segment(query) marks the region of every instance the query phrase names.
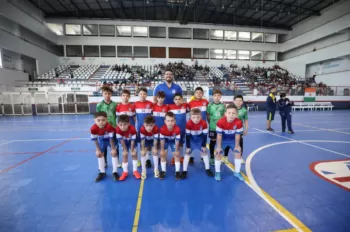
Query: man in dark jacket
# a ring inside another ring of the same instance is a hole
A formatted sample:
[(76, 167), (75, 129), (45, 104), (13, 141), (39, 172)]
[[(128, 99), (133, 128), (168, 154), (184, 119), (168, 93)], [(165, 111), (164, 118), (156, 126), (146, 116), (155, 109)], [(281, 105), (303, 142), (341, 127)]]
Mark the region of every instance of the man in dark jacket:
[(267, 113), (267, 128), (266, 130), (273, 132), (275, 131), (271, 128), (271, 122), (272, 120), (273, 122), (276, 109), (276, 97), (275, 95), (277, 91), (276, 87), (271, 87), (270, 90), (270, 92), (268, 96), (266, 101)]
[(282, 132), (285, 132), (286, 126), (286, 122), (287, 120), (288, 133), (293, 134), (294, 134), (294, 132), (292, 128), (292, 121), (291, 114), (293, 103), (287, 98), (285, 93), (281, 93), (280, 95), (280, 99), (278, 100), (279, 112), (281, 117), (282, 125)]

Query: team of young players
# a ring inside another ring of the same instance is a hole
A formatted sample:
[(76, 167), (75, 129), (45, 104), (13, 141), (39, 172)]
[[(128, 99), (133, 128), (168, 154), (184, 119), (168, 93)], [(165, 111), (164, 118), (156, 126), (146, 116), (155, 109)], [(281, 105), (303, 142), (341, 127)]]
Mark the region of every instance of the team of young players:
[[(123, 101), (117, 105), (111, 100), (112, 90), (108, 88), (103, 88), (103, 94), (104, 100), (98, 104), (95, 116), (95, 123), (91, 128), (91, 138), (95, 143), (98, 162), (100, 172), (96, 179), (96, 183), (106, 177), (107, 157), (107, 146), (111, 151), (114, 181), (125, 180), (128, 175), (128, 157), (130, 152), (132, 158), (133, 174), (136, 179), (146, 179), (147, 175), (146, 167), (151, 167), (150, 155), (153, 157), (154, 173), (155, 178), (164, 179), (166, 174), (166, 166), (168, 150), (170, 148), (173, 155), (172, 162), (175, 166), (175, 179), (185, 179), (187, 175), (188, 164), (193, 162), (192, 152), (199, 149), (205, 168), (206, 174), (211, 177), (214, 175), (210, 169), (210, 164), (215, 166), (215, 179), (221, 181), (220, 168), (223, 153), (227, 156), (230, 149), (235, 153), (235, 175), (239, 180), (243, 181), (240, 171), (242, 161), (241, 156), (243, 148), (243, 140), (242, 136), (247, 134), (248, 118), (246, 109), (242, 107), (243, 101), (243, 96), (236, 96), (234, 100), (235, 104), (226, 106), (220, 102), (222, 95), (221, 90), (213, 90), (213, 102), (209, 104), (207, 100), (203, 99), (203, 89), (199, 87), (195, 89), (194, 100), (184, 104), (182, 94), (174, 94), (174, 104), (168, 105), (163, 104), (165, 96), (164, 92), (158, 92), (156, 105), (146, 99), (148, 90), (142, 87), (139, 91), (140, 100), (133, 104), (129, 103), (130, 94), (129, 90), (124, 90), (121, 97)], [(119, 158), (118, 145), (122, 150), (122, 164), (123, 174), (118, 176)], [(137, 143), (140, 143), (141, 165), (141, 175), (138, 171), (139, 162), (137, 155)], [(209, 121), (210, 161), (206, 147), (208, 132), (207, 120)], [(184, 157), (182, 153), (186, 139), (186, 151)], [(186, 115), (190, 111), (190, 118), (186, 122)], [(158, 170), (160, 155), (161, 171)], [(243, 131), (242, 119), (246, 125)], [(181, 172), (181, 162), (183, 162), (183, 171)]]

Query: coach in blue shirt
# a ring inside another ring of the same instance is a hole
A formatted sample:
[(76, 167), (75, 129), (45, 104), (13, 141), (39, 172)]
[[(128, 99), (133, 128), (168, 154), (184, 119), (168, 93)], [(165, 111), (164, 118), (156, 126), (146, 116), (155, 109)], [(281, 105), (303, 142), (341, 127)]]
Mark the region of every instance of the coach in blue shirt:
[(174, 83), (173, 82), (173, 74), (171, 70), (166, 70), (165, 73), (165, 77), (164, 75), (165, 82), (162, 83), (157, 85), (154, 90), (153, 94), (154, 98), (154, 102), (158, 101), (156, 99), (156, 97), (158, 92), (160, 91), (164, 91), (165, 95), (164, 105), (165, 104), (174, 104), (173, 99), (175, 94), (178, 93), (182, 94), (182, 88), (178, 85)]

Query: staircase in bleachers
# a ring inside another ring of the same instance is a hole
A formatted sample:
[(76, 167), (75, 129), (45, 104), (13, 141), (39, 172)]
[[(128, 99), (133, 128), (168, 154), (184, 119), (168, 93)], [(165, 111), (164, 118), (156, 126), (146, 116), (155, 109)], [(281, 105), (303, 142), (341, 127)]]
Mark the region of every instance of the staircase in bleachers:
[(242, 81), (237, 78), (233, 78), (234, 83), (238, 86), (239, 90), (241, 90), (244, 94), (245, 95), (252, 95), (252, 90), (250, 90), (248, 86)]
[(71, 78), (70, 74), (72, 70), (73, 72), (81, 66), (77, 65), (71, 65), (70, 68), (67, 69), (59, 75), (59, 78), (64, 78), (62, 79)]
[(109, 71), (112, 66), (108, 65), (101, 65), (99, 69), (94, 73), (90, 79), (97, 80), (103, 79), (102, 78), (107, 71)]

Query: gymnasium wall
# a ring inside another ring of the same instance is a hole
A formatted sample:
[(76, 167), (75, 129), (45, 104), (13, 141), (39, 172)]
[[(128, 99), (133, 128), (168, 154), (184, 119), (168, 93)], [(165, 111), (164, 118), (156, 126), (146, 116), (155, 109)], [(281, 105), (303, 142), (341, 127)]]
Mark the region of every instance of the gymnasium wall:
[(14, 86), (17, 80), (18, 81), (28, 81), (28, 74), (20, 71), (7, 69), (5, 68), (0, 68), (0, 86), (4, 87), (6, 91), (9, 91), (10, 86)]

